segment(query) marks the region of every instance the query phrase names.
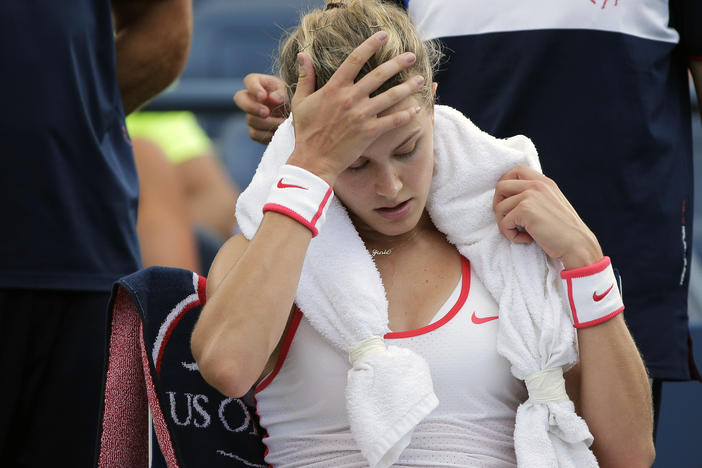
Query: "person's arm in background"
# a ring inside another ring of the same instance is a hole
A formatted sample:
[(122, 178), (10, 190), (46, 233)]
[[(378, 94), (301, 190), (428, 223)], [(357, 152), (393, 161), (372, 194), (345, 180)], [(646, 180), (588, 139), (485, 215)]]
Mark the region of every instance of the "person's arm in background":
[(129, 114), (165, 88), (175, 79), (184, 67), (188, 54), (192, 32), (192, 0), (112, 0), (112, 7), (114, 23), (118, 82), (120, 87), (125, 114)]
[(671, 0), (669, 3), (670, 17), (670, 24), (678, 32), (680, 37), (678, 46), (682, 57), (687, 57), (687, 65), (690, 71), (695, 88), (699, 109), (702, 113), (702, 3), (697, 0)]
[(220, 162), (218, 156), (211, 150), (174, 166), (185, 194), (185, 199), (190, 220), (195, 225), (205, 227), (225, 240), (232, 235), (236, 222), (234, 216), (235, 206), (239, 191)]
[(141, 250), (143, 267), (156, 265), (183, 268), (205, 275), (206, 271), (201, 271), (197, 244), (190, 224), (184, 190), (176, 169), (159, 146), (154, 141), (141, 137), (132, 138), (136, 165), (140, 183), (137, 229)]
[(698, 104), (698, 109), (700, 114), (702, 114), (702, 57), (698, 57), (695, 59), (690, 61), (689, 66), (692, 78), (694, 83)]

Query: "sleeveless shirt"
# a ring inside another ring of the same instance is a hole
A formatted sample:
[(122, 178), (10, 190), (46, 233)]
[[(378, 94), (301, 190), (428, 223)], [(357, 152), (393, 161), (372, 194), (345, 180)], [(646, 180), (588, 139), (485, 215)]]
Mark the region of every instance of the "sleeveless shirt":
[[(457, 286), (429, 325), (414, 330), (388, 333), (385, 337), (386, 343), (411, 349), (425, 358), (430, 368), (439, 406), (415, 428), (410, 443), (394, 466), (475, 467), (516, 467), (513, 445), (513, 431), (517, 406), (528, 397), (524, 385), (510, 374), (508, 361), (496, 352), (498, 307), (483, 285), (471, 271), (469, 262), (462, 257), (462, 275)], [(297, 310), (284, 339), (276, 367), (256, 388), (257, 409), (261, 425), (267, 432), (264, 442), (267, 447), (266, 461), (276, 467), (361, 467), (368, 465), (355, 443), (349, 428), (344, 395), (347, 371), (351, 368), (346, 355), (323, 339), (311, 326), (301, 311)]]

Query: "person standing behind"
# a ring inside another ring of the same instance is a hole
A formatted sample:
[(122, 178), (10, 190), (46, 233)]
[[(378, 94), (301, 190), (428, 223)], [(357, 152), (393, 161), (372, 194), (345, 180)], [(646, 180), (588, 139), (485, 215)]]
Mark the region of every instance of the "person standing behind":
[(140, 184), (139, 213), (137, 227), (144, 266), (159, 265), (188, 269), (206, 276), (210, 265), (220, 247), (235, 231), (234, 208), (239, 191), (221, 163), (212, 142), (200, 126), (192, 113), (180, 111), (155, 112), (151, 111), (139, 111), (131, 114), (126, 120), (129, 133), (133, 143), (134, 153)]
[[(405, 7), (425, 40), (438, 39), (445, 45), (446, 61), (437, 75), (439, 102), (457, 108), (484, 131), (501, 138), (519, 134), (530, 136), (537, 147), (545, 174), (554, 179), (615, 261), (621, 274), (627, 308), (624, 314), (650, 374), (657, 417), (663, 380), (700, 379), (691, 357), (688, 326), (687, 299), (691, 256), (693, 181), (688, 69), (694, 78), (698, 99), (702, 96), (702, 6), (693, 0), (651, 1), (578, 0), (571, 2), (552, 0), (538, 3), (510, 1), (472, 3), (466, 15), (456, 14), (466, 8), (462, 0), (392, 0)], [(247, 89), (237, 92), (234, 102), (247, 113), (250, 137), (266, 144), (285, 113), (283, 85), (276, 77), (251, 73), (244, 80)]]
[(4, 92), (0, 131), (4, 169), (0, 178), (4, 220), (0, 243), (0, 363), (3, 373), (3, 403), (0, 415), (0, 456), (3, 466), (49, 466), (59, 461), (63, 466), (91, 466), (95, 461), (106, 335), (107, 304), (112, 282), (140, 267), (136, 225), (138, 186), (131, 145), (124, 124), (124, 117), (169, 84), (184, 66), (190, 42), (192, 9), (190, 0), (133, 1), (127, 0), (75, 0), (68, 3), (42, 0), (0, 3), (0, 86)]
[(522, 133), (533, 139), (540, 156), (544, 173), (558, 182), (563, 191), (615, 261), (622, 276), (626, 321), (644, 358), (652, 383), (656, 422), (662, 394), (662, 381), (700, 379), (691, 356), (688, 327), (687, 300), (691, 260), (693, 183), (690, 105), (688, 71), (692, 72), (699, 100), (702, 96), (702, 7), (693, 0), (673, 0), (666, 2), (647, 0), (624, 1), (588, 0), (573, 2), (545, 1), (536, 6), (522, 2), (482, 3), (460, 21), (455, 13), (463, 3), (459, 0), (408, 0), (405, 7), (426, 39), (441, 39), (447, 53), (447, 63), (437, 77), (441, 102), (457, 107), (483, 130), (500, 138)]

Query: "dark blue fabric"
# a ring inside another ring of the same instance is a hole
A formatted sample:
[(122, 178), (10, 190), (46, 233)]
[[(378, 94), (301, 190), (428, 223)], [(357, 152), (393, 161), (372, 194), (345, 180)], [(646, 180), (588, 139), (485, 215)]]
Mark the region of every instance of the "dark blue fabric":
[(233, 467), (266, 467), (263, 457), (265, 448), (261, 439), (262, 435), (254, 409), (248, 406), (240, 399), (228, 398), (206, 383), (197, 370), (192, 370), (194, 359), (190, 350), (190, 335), (204, 304), (204, 290), (194, 308), (187, 310), (174, 328), (168, 339), (163, 341), (163, 355), (159, 374), (152, 355), (159, 331), (169, 314), (183, 301), (196, 292), (192, 272), (175, 268), (151, 267), (121, 279), (114, 287), (113, 300), (116, 296), (118, 287), (124, 288), (131, 296), (142, 319), (145, 342), (155, 389), (181, 466)]
[(698, 0), (669, 0), (670, 12), (670, 25), (680, 32), (680, 45), (684, 54), (697, 60), (702, 59), (702, 25), (700, 25), (702, 14), (702, 3)]
[(97, 442), (97, 424), (102, 400), (101, 383), (103, 378), (104, 344), (106, 333), (106, 312), (110, 292), (85, 292), (13, 289), (0, 289), (0, 368), (2, 372), (2, 393), (3, 407), (0, 411), (0, 467), (39, 467), (52, 466), (93, 467)]
[[(659, 430), (656, 439), (656, 456), (653, 468), (688, 467), (699, 466), (702, 459), (702, 444), (700, 444), (700, 421), (702, 421), (702, 406), (699, 401), (702, 394), (702, 386), (698, 383), (667, 382), (662, 385), (661, 395), (665, 397), (661, 404)], [(695, 342), (694, 353), (697, 362), (702, 362), (702, 323), (695, 323), (690, 326), (691, 339)]]
[(536, 145), (545, 174), (554, 179), (591, 229), (622, 274), (626, 319), (653, 377), (668, 379), (689, 379), (687, 333), (687, 295), (691, 249), (693, 204), (690, 110), (685, 59), (674, 44), (647, 40), (617, 33), (581, 30), (532, 30), (444, 38), (448, 60), (437, 77), (439, 102), (458, 108), (484, 130), (500, 138), (525, 133)]
[(125, 129), (120, 93), (116, 80), (111, 5), (109, 0), (32, 0), (0, 2), (0, 88), (3, 92), (3, 108), (0, 114), (0, 140), (3, 168), (0, 172), (0, 194), (3, 200), (3, 228), (0, 234), (0, 287), (109, 291), (114, 280), (139, 268), (139, 251), (135, 225), (138, 196), (138, 181), (131, 148)]

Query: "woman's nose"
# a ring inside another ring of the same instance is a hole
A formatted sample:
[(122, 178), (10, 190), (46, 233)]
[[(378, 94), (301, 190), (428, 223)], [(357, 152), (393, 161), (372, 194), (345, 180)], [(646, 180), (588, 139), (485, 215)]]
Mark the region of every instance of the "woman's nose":
[(376, 181), (376, 192), (377, 194), (390, 199), (395, 198), (403, 186), (400, 178), (396, 171), (391, 167), (383, 167), (378, 174)]

